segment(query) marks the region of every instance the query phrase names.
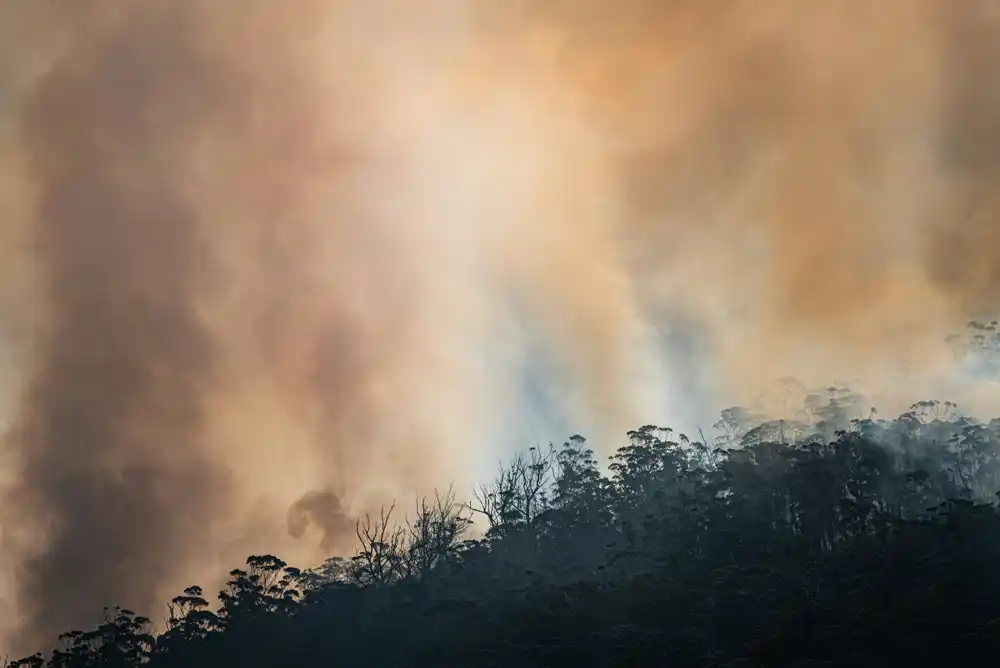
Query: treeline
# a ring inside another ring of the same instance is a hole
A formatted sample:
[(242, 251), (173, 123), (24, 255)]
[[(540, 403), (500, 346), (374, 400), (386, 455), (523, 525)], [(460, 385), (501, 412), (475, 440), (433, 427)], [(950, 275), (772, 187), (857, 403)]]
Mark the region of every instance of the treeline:
[[(168, 630), (155, 637), (149, 620), (125, 609), (110, 610), (99, 628), (65, 634), (57, 651), (12, 662), (10, 667), (152, 667), (443, 666), (848, 666), (1000, 658), (1000, 511), (1000, 419), (987, 423), (964, 416), (951, 402), (922, 401), (898, 418), (883, 419), (850, 391), (835, 388), (808, 396), (793, 420), (764, 422), (742, 408), (724, 411), (711, 444), (652, 426), (641, 427), (603, 467), (580, 436), (557, 448), (532, 448), (506, 464), (464, 504), (451, 491), (422, 501), (397, 525), (398, 508), (387, 508), (358, 522), (359, 553), (351, 559), (331, 559), (319, 568), (301, 572), (271, 555), (252, 556), (231, 577), (215, 604), (195, 585), (170, 601)], [(482, 539), (466, 539), (472, 518), (478, 515), (488, 529)]]

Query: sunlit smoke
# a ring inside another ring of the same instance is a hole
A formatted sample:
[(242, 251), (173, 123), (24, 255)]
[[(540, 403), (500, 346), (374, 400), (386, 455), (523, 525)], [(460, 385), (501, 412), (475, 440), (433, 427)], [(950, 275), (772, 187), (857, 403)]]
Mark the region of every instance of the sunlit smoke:
[(866, 3), (716, 0), (555, 0), (539, 3), (493, 0), (261, 0), (11, 1), (0, 5), (0, 424), (6, 428), (3, 563), (11, 582), (10, 636), (30, 651), (112, 603), (150, 611), (186, 585), (214, 577), (253, 550), (274, 552), (299, 562), (353, 549), (353, 517), (382, 503), (456, 483), (461, 490), (488, 472), (507, 449), (580, 431), (606, 454), (625, 430), (651, 421), (693, 430), (724, 405), (753, 400), (776, 378), (793, 375), (809, 385), (849, 380), (893, 410), (927, 397), (957, 400), (968, 412), (987, 411), (1000, 400), (996, 385), (975, 382), (956, 366), (943, 339), (968, 319), (995, 312), (1000, 291), (1000, 228), (994, 190), (1000, 171), (1000, 98), (989, 85), (1000, 72), (1000, 13), (987, 0)]

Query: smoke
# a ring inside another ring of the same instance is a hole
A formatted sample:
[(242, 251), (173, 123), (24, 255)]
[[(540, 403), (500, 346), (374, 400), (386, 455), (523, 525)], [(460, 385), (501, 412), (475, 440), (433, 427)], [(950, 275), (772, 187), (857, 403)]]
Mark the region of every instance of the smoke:
[[(525, 438), (561, 438), (567, 424), (609, 450), (624, 430), (649, 421), (691, 427), (722, 405), (752, 398), (773, 378), (793, 375), (810, 384), (853, 377), (892, 406), (932, 396), (957, 400), (973, 411), (997, 405), (997, 390), (957, 373), (942, 339), (969, 318), (998, 310), (1000, 234), (993, 191), (1000, 173), (1000, 96), (988, 85), (1000, 71), (1000, 15), (989, 1), (846, 2), (642, 0), (545, 2), (356, 0), (80, 2), (13, 1), (0, 6), (0, 273), (0, 420), (9, 423), (3, 546), (18, 624), (9, 633), (29, 650), (114, 603), (150, 611), (177, 590), (258, 549), (300, 560), (351, 547), (351, 517), (391, 498), (481, 478), (503, 450)], [(896, 369), (904, 359), (914, 372), (902, 383)]]
[(311, 524), (317, 527), (322, 531), (321, 549), (326, 550), (334, 549), (338, 542), (343, 542), (343, 536), (349, 532), (353, 524), (348, 517), (344, 515), (341, 501), (334, 493), (327, 491), (314, 491), (306, 494), (288, 510), (288, 532), (294, 538), (302, 538)]
[(36, 631), (72, 626), (117, 595), (124, 601), (151, 602), (160, 581), (195, 550), (212, 525), (202, 516), (206, 509), (226, 510), (227, 476), (200, 448), (198, 433), (203, 419), (198, 399), (211, 366), (214, 346), (197, 318), (202, 249), (196, 231), (198, 214), (184, 196), (184, 149), (212, 105), (213, 85), (197, 54), (174, 45), (187, 26), (183, 14), (150, 10), (151, 17), (122, 18), (122, 28), (94, 27), (71, 39), (70, 60), (61, 60), (40, 80), (25, 104), (21, 138), (35, 186), (33, 250), (44, 275), (38, 290), (47, 298), (36, 345), (37, 367), (25, 391), (23, 410), (11, 437), (21, 450), (16, 485), (7, 500), (5, 531), (25, 520), (48, 534), (40, 550), (26, 555), (19, 574), (19, 604), (31, 641)]

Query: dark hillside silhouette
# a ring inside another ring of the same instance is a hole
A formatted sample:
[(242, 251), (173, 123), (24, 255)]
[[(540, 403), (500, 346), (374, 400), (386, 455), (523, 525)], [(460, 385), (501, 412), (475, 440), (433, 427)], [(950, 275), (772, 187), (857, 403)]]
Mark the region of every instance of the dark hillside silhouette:
[[(196, 585), (169, 601), (169, 629), (155, 638), (148, 619), (126, 609), (107, 610), (104, 623), (90, 631), (67, 632), (54, 652), (10, 662), (10, 667), (242, 667), (559, 666), (840, 666), (924, 664), (1000, 658), (1000, 418), (986, 423), (967, 417), (951, 402), (923, 401), (895, 419), (856, 416), (861, 399), (843, 388), (808, 396), (795, 421), (763, 422), (741, 407), (724, 410), (712, 444), (653, 426), (642, 426), (603, 468), (581, 436), (574, 436), (560, 448), (533, 448), (513, 458), (464, 505), (452, 490), (421, 501), (408, 513), (394, 506), (357, 521), (358, 553), (350, 559), (332, 558), (317, 569), (299, 571), (273, 555), (251, 555), (218, 595), (218, 602)], [(995, 325), (975, 325), (967, 342), (985, 362), (996, 349)], [(483, 539), (466, 539), (473, 518), (486, 525)]]

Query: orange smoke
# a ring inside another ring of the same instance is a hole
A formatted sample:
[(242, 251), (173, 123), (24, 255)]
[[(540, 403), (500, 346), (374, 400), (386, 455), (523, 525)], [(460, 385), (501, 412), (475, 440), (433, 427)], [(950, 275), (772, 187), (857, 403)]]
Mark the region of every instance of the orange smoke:
[[(0, 359), (8, 370), (0, 388), (0, 419), (9, 424), (3, 547), (18, 635), (29, 648), (111, 603), (149, 610), (183, 586), (221, 571), (251, 550), (279, 552), (297, 562), (352, 548), (350, 516), (388, 499), (474, 479), (519, 438), (561, 438), (565, 424), (611, 450), (615, 436), (639, 423), (701, 420), (723, 404), (750, 399), (772, 378), (794, 374), (810, 384), (863, 376), (866, 389), (903, 404), (944, 390), (973, 409), (996, 404), (996, 390), (953, 374), (941, 340), (967, 318), (997, 310), (1000, 238), (992, 192), (1000, 170), (1000, 100), (987, 85), (1000, 71), (1000, 19), (990, 2), (780, 2), (555, 0), (548, 2), (353, 0), (87, 2), (13, 0), (0, 6)], [(892, 372), (905, 357), (920, 374), (901, 387)]]

